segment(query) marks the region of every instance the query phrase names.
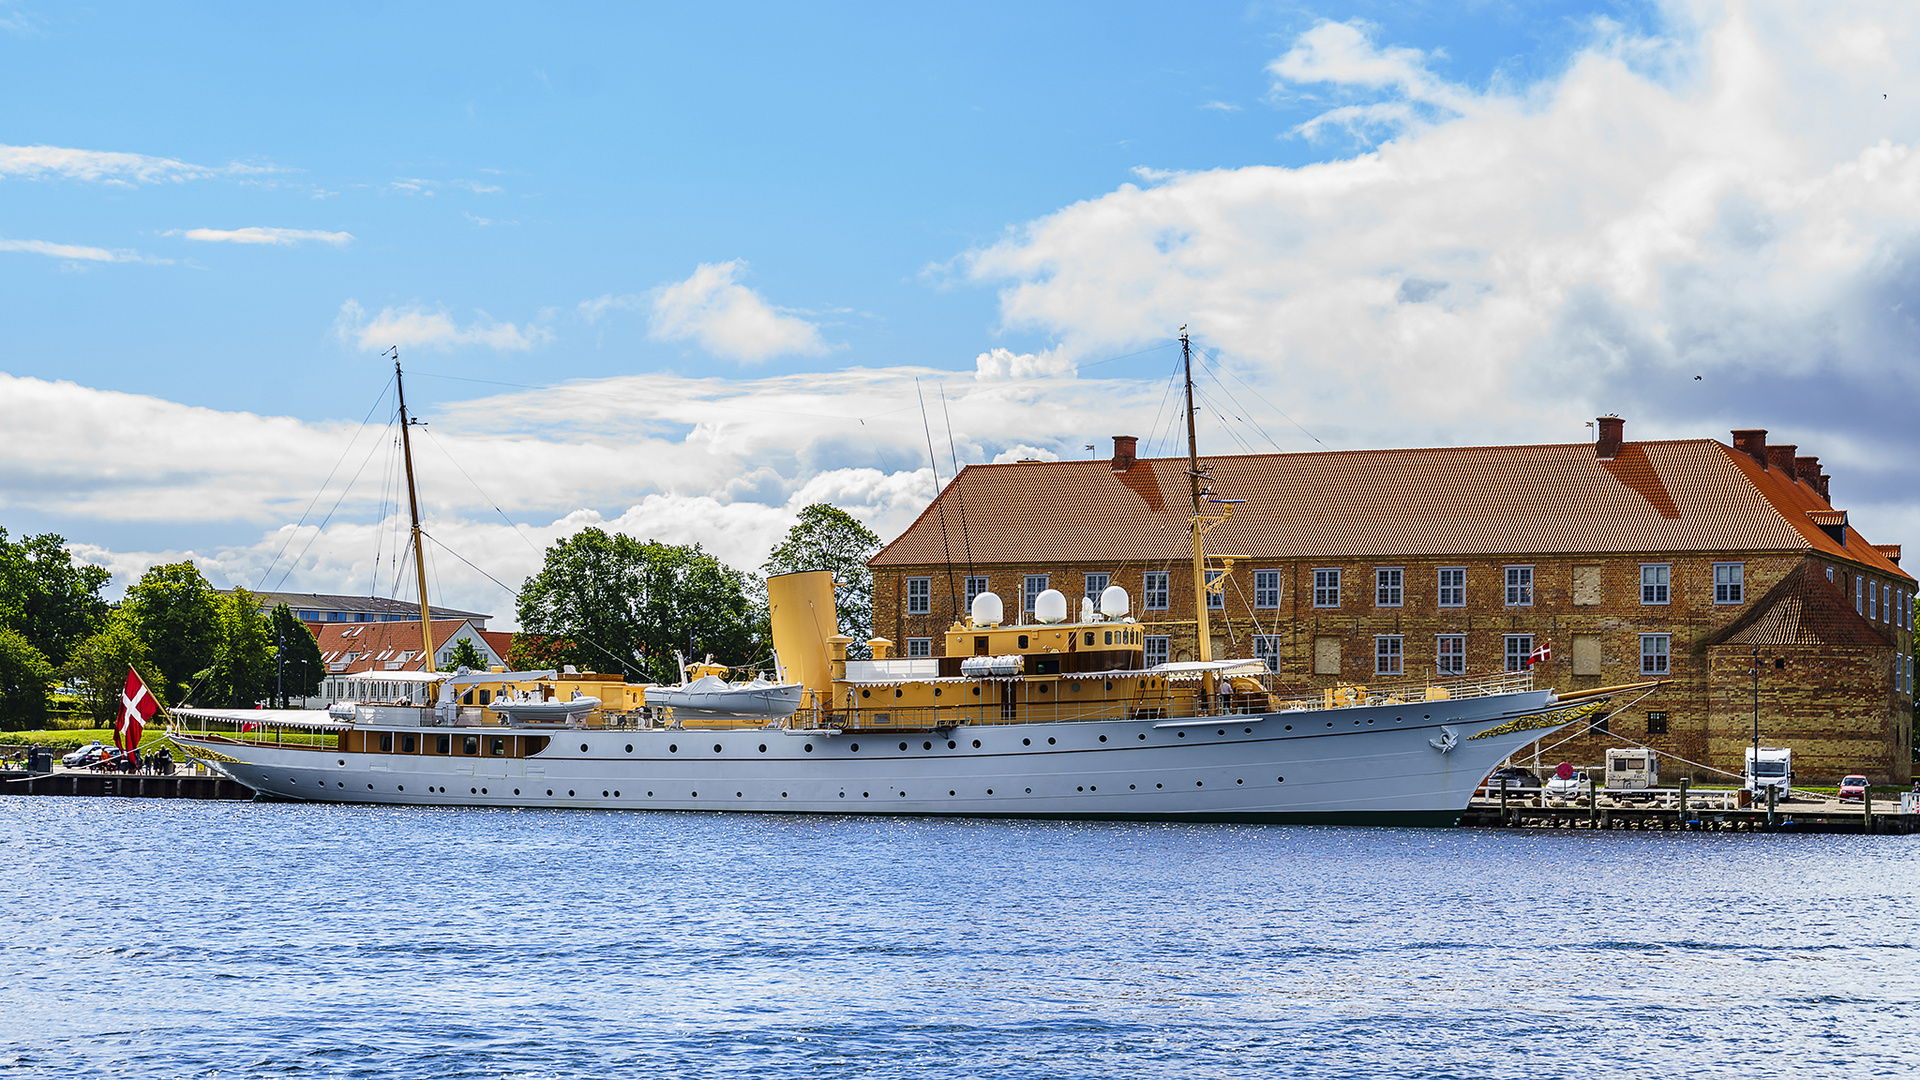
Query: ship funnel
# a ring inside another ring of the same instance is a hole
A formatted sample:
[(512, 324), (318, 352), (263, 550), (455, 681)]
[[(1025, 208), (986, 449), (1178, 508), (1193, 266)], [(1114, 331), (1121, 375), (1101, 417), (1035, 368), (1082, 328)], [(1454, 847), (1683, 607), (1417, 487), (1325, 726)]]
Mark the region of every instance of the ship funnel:
[(1101, 614), (1110, 619), (1118, 619), (1127, 616), (1130, 610), (1130, 599), (1123, 586), (1111, 585), (1102, 591), (1099, 604)]
[(839, 634), (831, 571), (809, 571), (771, 576), (767, 583), (774, 646), (781, 670), (777, 674), (782, 682), (800, 682), (824, 701), (832, 701), (832, 684), (828, 659), (828, 639)]
[(998, 595), (988, 590), (976, 595), (970, 607), (971, 622), (977, 627), (997, 627), (1003, 622), (1004, 615), (1002, 602)]

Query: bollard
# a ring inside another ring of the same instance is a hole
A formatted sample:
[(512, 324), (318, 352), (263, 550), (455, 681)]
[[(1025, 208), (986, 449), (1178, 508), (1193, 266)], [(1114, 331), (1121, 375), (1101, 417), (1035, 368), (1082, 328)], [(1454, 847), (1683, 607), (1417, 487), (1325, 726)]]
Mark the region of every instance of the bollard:
[(1598, 828), (1599, 816), (1597, 797), (1597, 779), (1589, 777), (1589, 828)]
[(1863, 832), (1870, 834), (1873, 832), (1873, 819), (1871, 791), (1869, 786), (1863, 788)]
[(1500, 793), (1500, 826), (1505, 827), (1511, 824), (1508, 806), (1508, 784), (1503, 777)]
[(1682, 776), (1679, 780), (1678, 824), (1681, 830), (1686, 830), (1687, 814), (1687, 806), (1690, 778)]
[(1767, 826), (1770, 831), (1776, 827), (1775, 812), (1779, 788), (1769, 784), (1767, 798)]

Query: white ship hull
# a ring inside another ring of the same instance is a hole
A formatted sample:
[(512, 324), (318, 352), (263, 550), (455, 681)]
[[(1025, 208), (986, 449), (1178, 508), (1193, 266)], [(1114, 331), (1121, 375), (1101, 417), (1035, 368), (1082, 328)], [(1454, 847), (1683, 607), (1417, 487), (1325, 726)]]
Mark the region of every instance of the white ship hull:
[(1470, 699), (1216, 717), (1202, 720), (963, 724), (941, 733), (828, 734), (779, 728), (560, 731), (541, 752), (525, 758), (347, 753), (175, 735), (180, 744), (233, 779), (267, 796), (314, 801), (449, 806), (1079, 818), (1454, 823), (1492, 767), (1567, 720), (1521, 719), (1554, 707), (1549, 690)]

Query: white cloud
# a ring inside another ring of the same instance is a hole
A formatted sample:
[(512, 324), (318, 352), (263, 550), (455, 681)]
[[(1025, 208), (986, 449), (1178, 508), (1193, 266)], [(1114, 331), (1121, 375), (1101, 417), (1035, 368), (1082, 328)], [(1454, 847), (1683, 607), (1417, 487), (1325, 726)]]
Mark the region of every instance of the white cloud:
[(1341, 105), (1373, 113), (1326, 115), (1395, 128), (1397, 136), (1374, 151), (1297, 168), (1256, 166), (1171, 175), (1146, 188), (1126, 185), (1029, 223), (962, 262), (974, 281), (998, 285), (1005, 326), (1042, 333), (1077, 358), (1165, 340), (1189, 323), (1224, 382), (1207, 392), (1284, 430), (1279, 410), (1335, 447), (1580, 440), (1585, 419), (1613, 410), (1629, 416), (1629, 437), (1712, 436), (1753, 425), (1849, 469), (1835, 494), (1849, 502), (1893, 501), (1920, 446), (1902, 406), (1920, 387), (1911, 344), (1912, 267), (1920, 262), (1920, 113), (1897, 102), (1920, 100), (1920, 70), (1898, 60), (1920, 42), (1920, 9), (1886, 3), (1839, 18), (1827, 10), (1700, 4), (1650, 40), (1602, 26), (1557, 74), (1533, 86), (1466, 91), (1431, 74), (1428, 54), (1376, 44), (1354, 25), (1322, 23), (1289, 47), (1270, 69), (1279, 77), (1373, 96)]
[(95, 151), (40, 145), (22, 146), (0, 145), (0, 178), (11, 177), (34, 179), (57, 177), (121, 186), (206, 179), (227, 175), (248, 175), (276, 171), (269, 167), (243, 165), (235, 163), (220, 167), (206, 167), (174, 159), (125, 152)]
[(551, 339), (551, 333), (546, 327), (535, 324), (521, 325), (493, 320), (483, 312), (476, 312), (477, 320), (462, 327), (444, 309), (432, 310), (417, 306), (383, 308), (378, 314), (369, 316), (357, 301), (350, 299), (342, 305), (335, 323), (335, 332), (342, 339), (366, 349), (383, 349), (396, 345), (403, 347), (445, 349), (460, 345), (480, 345), (506, 351), (527, 351)]
[(317, 241), (340, 247), (350, 243), (354, 238), (350, 233), (270, 227), (245, 227), (233, 230), (224, 230), (201, 228), (170, 232), (165, 235), (180, 235), (193, 241), (290, 246), (303, 241)]
[(59, 243), (36, 240), (23, 240), (0, 238), (0, 251), (31, 253), (73, 261), (114, 263), (119, 262), (145, 262), (168, 263), (172, 260), (158, 259), (131, 250), (121, 249), (108, 249), (91, 246)]
[(819, 355), (830, 351), (814, 324), (767, 304), (757, 293), (733, 280), (746, 266), (739, 260), (716, 264), (700, 264), (687, 280), (658, 288), (652, 294), (651, 335), (658, 340), (694, 341), (712, 355), (745, 361), (758, 361), (781, 355)]
[(975, 362), (975, 377), (979, 382), (1008, 379), (1021, 380), (1060, 375), (1071, 375), (1074, 370), (1073, 362), (1056, 350), (1044, 350), (1039, 353), (1017, 354), (1008, 349), (996, 347), (977, 356)]
[(617, 310), (636, 310), (648, 306), (648, 298), (640, 296), (604, 294), (597, 298), (579, 303), (576, 311), (591, 324), (609, 312)]

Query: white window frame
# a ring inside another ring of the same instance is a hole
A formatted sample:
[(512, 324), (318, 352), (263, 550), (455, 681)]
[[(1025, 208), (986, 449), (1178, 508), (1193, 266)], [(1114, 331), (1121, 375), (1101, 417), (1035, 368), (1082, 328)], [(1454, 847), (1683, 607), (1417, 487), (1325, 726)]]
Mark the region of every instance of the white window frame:
[(1170, 661), (1170, 635), (1144, 635), (1142, 639), (1143, 647), (1143, 664), (1148, 669)]
[(1534, 636), (1530, 634), (1504, 634), (1503, 651), (1504, 670), (1508, 672), (1517, 672), (1526, 671), (1528, 667), (1527, 662), (1534, 650)]
[(1312, 571), (1314, 579), (1313, 607), (1317, 609), (1338, 609), (1340, 604), (1341, 570), (1337, 568), (1316, 568)]
[[(1084, 596), (1093, 601), (1097, 608), (1101, 594), (1111, 584), (1111, 575), (1106, 573), (1097, 573), (1089, 572), (1084, 575)], [(1077, 617), (1078, 613), (1074, 612), (1071, 617)]]
[(1282, 638), (1278, 635), (1253, 635), (1253, 650), (1255, 658), (1263, 661), (1270, 672), (1278, 673)]
[(1223, 578), (1227, 572), (1223, 569), (1209, 569), (1205, 571), (1208, 587), (1206, 591), (1208, 610), (1225, 610), (1225, 599), (1224, 588), (1216, 591), (1211, 587)]
[(932, 638), (910, 638), (906, 638), (906, 658), (932, 658)]
[(1277, 569), (1267, 569), (1254, 571), (1254, 608), (1259, 609), (1276, 609), (1280, 607), (1282, 591), (1281, 582), (1281, 571)]
[(1640, 583), (1641, 604), (1648, 606), (1668, 605), (1671, 601), (1671, 563), (1646, 563), (1640, 565)]
[(1147, 571), (1143, 576), (1142, 609), (1164, 611), (1169, 609), (1170, 585), (1170, 573), (1166, 571)]
[[(1435, 666), (1436, 674), (1443, 676), (1453, 676), (1464, 675), (1466, 671), (1465, 654), (1466, 634), (1441, 634), (1436, 636), (1435, 654), (1436, 658)], [(1458, 648), (1449, 649), (1448, 645), (1454, 645)]]
[(1026, 574), (1023, 580), (1023, 611), (1028, 614), (1033, 613), (1037, 596), (1048, 589), (1049, 574)]
[(923, 615), (931, 613), (931, 577), (907, 577), (906, 582), (906, 614), (911, 615)]
[[(1466, 606), (1465, 595), (1465, 585), (1466, 567), (1439, 567), (1436, 575), (1437, 599), (1437, 606), (1445, 608), (1460, 608)], [(1457, 575), (1457, 582), (1449, 583), (1450, 575)]]
[(1396, 635), (1375, 635), (1375, 675), (1397, 675), (1404, 674), (1404, 636)]
[(1404, 603), (1404, 567), (1376, 567), (1375, 607), (1401, 607)]
[(1714, 604), (1719, 605), (1732, 605), (1744, 603), (1744, 563), (1734, 562), (1720, 562), (1713, 565)]
[(1640, 670), (1642, 674), (1662, 675), (1671, 674), (1671, 634), (1640, 634)]

